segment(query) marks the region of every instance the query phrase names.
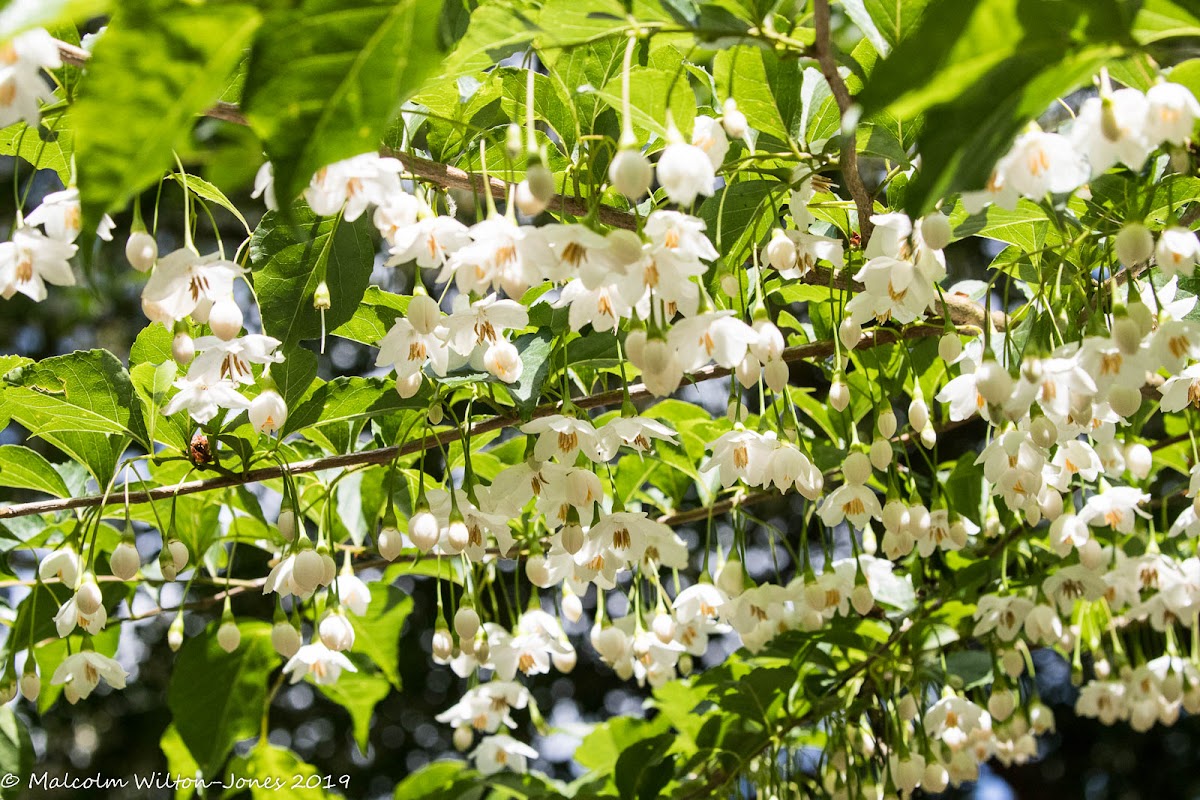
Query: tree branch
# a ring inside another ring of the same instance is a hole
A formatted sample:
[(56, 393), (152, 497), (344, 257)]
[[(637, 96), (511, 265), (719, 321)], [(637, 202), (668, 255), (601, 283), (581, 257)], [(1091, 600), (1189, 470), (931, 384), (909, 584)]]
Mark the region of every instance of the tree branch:
[[(463, 435), (457, 428), (397, 445), (306, 460), (287, 465), (258, 468), (241, 473), (184, 482), (126, 494), (94, 495), (23, 503), (0, 508), (0, 519), (99, 506), (123, 507), (224, 488), (262, 482), (279, 478), (285, 474), (296, 475), (329, 469), (386, 464), (400, 457), (450, 445)], [(942, 335), (943, 328), (938, 324), (910, 326), (901, 330), (880, 328), (867, 332), (857, 348), (864, 349), (905, 339), (915, 339)], [(781, 356), (788, 363), (828, 357), (836, 351), (834, 341), (819, 341), (786, 349)], [(624, 390), (615, 389), (572, 399), (571, 404), (577, 408), (588, 409), (621, 404), (625, 398)], [(522, 424), (523, 420), (517, 413), (493, 416), (472, 425), (468, 435), (473, 436)], [(698, 371), (687, 378), (691, 384), (700, 383), (729, 376), (732, 370), (713, 365)], [(630, 400), (644, 400), (654, 397), (644, 384), (635, 384), (628, 389)], [(531, 414), (535, 418), (560, 412), (559, 402), (539, 405)], [(978, 331), (963, 329), (963, 335), (976, 335)]]
[(846, 185), (855, 203), (857, 209), (862, 246), (868, 242), (873, 230), (873, 224), (870, 219), (873, 213), (873, 201), (862, 180), (858, 165), (856, 126), (846, 133), (845, 122), (853, 116), (853, 103), (848, 88), (838, 72), (837, 62), (832, 49), (830, 18), (830, 8), (828, 0), (814, 0), (815, 54), (822, 72), (830, 87), (839, 109), (844, 139), (841, 150), (841, 165)]

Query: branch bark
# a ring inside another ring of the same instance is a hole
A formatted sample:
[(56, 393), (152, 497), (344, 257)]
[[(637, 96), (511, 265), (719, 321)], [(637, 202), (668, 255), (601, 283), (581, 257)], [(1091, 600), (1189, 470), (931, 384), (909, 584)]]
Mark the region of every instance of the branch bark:
[(840, 112), (844, 137), (841, 152), (841, 166), (845, 182), (857, 208), (862, 246), (869, 242), (874, 226), (870, 219), (873, 213), (873, 201), (862, 180), (858, 165), (856, 139), (856, 124), (847, 134), (844, 123), (853, 116), (853, 102), (846, 84), (839, 73), (831, 39), (830, 8), (828, 0), (814, 0), (815, 54), (823, 75), (828, 82)]
[[(289, 475), (303, 474), (329, 469), (386, 464), (398, 458), (448, 445), (463, 436), (457, 428), (409, 441), (404, 444), (300, 461), (283, 467), (273, 466), (250, 470), (244, 473), (190, 481), (152, 489), (110, 494), (107, 498), (97, 495), (39, 501), (0, 507), (0, 520), (17, 517), (97, 506), (121, 507), (230, 487), (264, 482)], [(941, 335), (944, 329), (936, 323), (897, 330), (880, 328), (867, 332), (857, 349), (863, 349), (907, 339), (915, 339)], [(788, 363), (828, 357), (836, 351), (834, 341), (819, 341), (786, 349), (781, 356)], [(572, 399), (571, 404), (578, 408), (588, 409), (621, 404), (626, 396), (622, 390), (616, 389)], [(467, 435), (472, 436), (519, 425), (524, 421), (516, 414), (494, 416), (471, 425)], [(730, 376), (731, 370), (713, 365), (692, 374), (687, 381), (695, 384)], [(631, 400), (644, 400), (654, 397), (644, 384), (635, 384), (627, 391)], [(562, 407), (557, 403), (539, 405), (532, 413), (535, 418), (557, 413)], [(977, 331), (963, 330), (963, 335), (974, 335)]]

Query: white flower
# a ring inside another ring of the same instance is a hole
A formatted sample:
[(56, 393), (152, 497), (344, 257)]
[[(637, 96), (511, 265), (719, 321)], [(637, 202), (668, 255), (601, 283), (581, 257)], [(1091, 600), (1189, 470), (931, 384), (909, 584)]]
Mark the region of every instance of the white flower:
[(241, 410), (250, 408), (250, 401), (237, 391), (237, 386), (231, 381), (223, 379), (212, 381), (202, 375), (194, 378), (189, 376), (175, 380), (173, 385), (179, 390), (163, 410), (163, 415), (170, 416), (182, 410), (187, 410), (193, 419), (200, 424), (205, 424), (215, 418), (222, 409)]
[[(493, 680), (468, 690), (455, 705), (436, 716), (436, 720), (456, 728), (469, 726), (475, 730), (493, 733), (503, 725), (513, 728), (517, 725), (510, 714), (510, 710), (526, 708), (529, 700), (529, 692), (523, 685), (507, 680)], [(498, 626), (490, 623), (486, 626), (493, 633), (505, 632)]]
[(261, 393), (250, 402), (248, 414), (249, 421), (256, 431), (270, 434), (279, 431), (286, 422), (288, 410), (285, 402), (276, 390), (266, 390)]
[(485, 737), (471, 754), (480, 773), (486, 776), (494, 774), (506, 768), (517, 773), (526, 773), (528, 760), (537, 758), (538, 754), (533, 748), (506, 735), (499, 734)]
[(188, 377), (213, 381), (228, 380), (241, 385), (251, 385), (255, 381), (251, 364), (265, 365), (284, 362), (284, 355), (275, 351), (281, 342), (273, 337), (260, 334), (251, 334), (226, 341), (215, 336), (202, 336), (194, 341), (194, 349), (198, 354), (189, 366)]
[(717, 120), (707, 116), (699, 116), (694, 119), (692, 141), (692, 145), (700, 149), (707, 155), (714, 170), (718, 169), (723, 163), (729, 148), (729, 143), (725, 130)]
[(387, 266), (395, 266), (414, 261), (422, 268), (440, 268), (445, 266), (449, 257), (472, 242), (467, 227), (453, 217), (431, 214), (413, 225), (395, 232)]
[(777, 229), (773, 241), (764, 246), (761, 257), (764, 262), (771, 264), (781, 277), (791, 280), (798, 280), (808, 273), (818, 261), (825, 261), (839, 269), (844, 266), (844, 252), (841, 240), (793, 229)]
[(37, 126), (40, 118), (40, 102), (52, 102), (56, 97), (41, 72), (43, 68), (56, 69), (62, 66), (56, 42), (45, 29), (37, 28), (22, 33), (0, 47), (0, 128), (6, 127), (21, 119), (31, 126)]
[(9, 299), (18, 292), (26, 295), (36, 302), (44, 300), (47, 295), (46, 283), (66, 286), (75, 285), (75, 277), (68, 261), (76, 252), (76, 246), (47, 237), (39, 230), (29, 227), (21, 227), (14, 233), (12, 241), (0, 244), (0, 296)]
[(327, 685), (336, 683), (342, 671), (357, 672), (356, 668), (343, 653), (329, 649), (324, 643), (317, 641), (301, 647), (289, 660), (283, 670), (284, 674), (289, 675), (291, 684), (297, 683), (307, 676), (311, 676), (314, 682), (320, 685)]
[(510, 384), (519, 380), (523, 372), (523, 362), (515, 346), (508, 341), (502, 340), (490, 346), (485, 352), (483, 362), (488, 372), (501, 381)]
[(1150, 500), (1150, 495), (1132, 487), (1109, 487), (1101, 493), (1089, 497), (1083, 509), (1078, 516), (1081, 521), (1093, 527), (1110, 527), (1122, 533), (1131, 533), (1137, 515), (1149, 519), (1149, 514), (1137, 507)]
[(469, 230), (473, 242), (451, 255), (437, 278), (438, 282), (448, 281), (451, 275), (460, 291), (483, 294), (495, 288), (502, 288), (511, 298), (519, 298), (532, 286), (542, 282), (544, 266), (555, 261), (541, 229), (531, 226), (520, 226), (505, 216), (495, 215), (473, 225)]
[(69, 700), (87, 698), (97, 686), (102, 677), (114, 689), (125, 689), (127, 673), (117, 661), (89, 649), (67, 656), (54, 672), (51, 681), (51, 685), (63, 685), (65, 693)]
[(396, 371), (398, 379), (406, 379), (420, 372), (429, 363), (438, 375), (445, 375), (448, 367), (449, 349), (444, 339), (445, 327), (439, 326), (429, 333), (420, 333), (407, 318), (399, 318), (380, 342), (375, 366), (389, 366)]
[(1031, 130), (1017, 138), (1008, 154), (1003, 158), (997, 168), (1002, 173), (1004, 183), (1010, 185), (1021, 195), (1038, 201), (1050, 193), (1055, 194), (1069, 192), (1086, 182), (1090, 176), (1089, 164), (1064, 135)]
[(1071, 141), (1089, 160), (1093, 176), (1101, 174), (1117, 163), (1122, 163), (1135, 172), (1141, 169), (1147, 157), (1157, 144), (1147, 134), (1146, 127), (1149, 104), (1145, 95), (1135, 89), (1126, 88), (1113, 92), (1107, 97), (1094, 97), (1085, 101), (1080, 109), (1071, 132)]
[(668, 332), (668, 344), (676, 350), (680, 365), (685, 372), (695, 371), (711, 361), (730, 370), (740, 364), (746, 356), (750, 345), (758, 343), (758, 332), (736, 316), (734, 311), (713, 311), (678, 321)]
[(572, 331), (581, 331), (586, 325), (591, 324), (595, 332), (600, 333), (616, 330), (619, 320), (628, 318), (632, 312), (632, 306), (623, 296), (616, 285), (601, 283), (593, 289), (588, 289), (582, 280), (578, 279), (569, 282), (562, 290), (557, 301), (553, 304), (555, 308), (569, 307), (568, 324)]
[(768, 480), (767, 471), (771, 464), (771, 457), (778, 445), (778, 441), (773, 431), (761, 434), (738, 427), (722, 435), (711, 444), (712, 455), (699, 467), (702, 474), (716, 469), (723, 487), (728, 488), (740, 479), (748, 486), (764, 486)]
[(497, 295), (490, 294), (472, 303), (469, 297), (461, 294), (455, 297), (452, 314), (445, 320), (446, 340), (451, 349), (463, 356), (469, 356), (477, 346), (489, 346), (501, 339), (506, 331), (525, 328), (528, 324), (528, 311), (523, 305), (513, 300), (499, 299)]
[(874, 491), (861, 484), (846, 483), (836, 489), (825, 498), (817, 512), (826, 526), (834, 527), (844, 519), (848, 521), (857, 529), (864, 529), (871, 519), (881, 519), (882, 509)]
[(1194, 274), (1197, 262), (1200, 261), (1200, 240), (1192, 230), (1178, 226), (1174, 226), (1162, 231), (1155, 249), (1155, 261), (1167, 275), (1189, 277)]
[(39, 564), (39, 576), (44, 583), (55, 578), (68, 587), (74, 589), (79, 577), (79, 559), (74, 550), (69, 547), (63, 547), (48, 554)]
[(371, 599), (370, 590), (364, 582), (352, 573), (343, 573), (336, 578), (334, 583), (335, 591), (341, 604), (357, 616), (365, 616)]
[(25, 218), (27, 225), (42, 225), (48, 236), (59, 241), (71, 243), (79, 236), (81, 223), (81, 212), (78, 189), (73, 187), (46, 195), (41, 204)]
[(93, 635), (98, 635), (103, 629), (107, 621), (107, 613), (102, 603), (92, 614), (85, 614), (79, 607), (74, 595), (63, 603), (54, 618), (57, 632), (60, 637), (66, 637), (78, 627)]
[(1160, 407), (1163, 412), (1172, 413), (1181, 411), (1189, 405), (1193, 405), (1200, 408), (1200, 364), (1192, 364), (1177, 375), (1167, 379), (1158, 389), (1162, 397)]
[(958, 750), (966, 744), (970, 735), (977, 730), (991, 728), (990, 715), (978, 706), (962, 697), (950, 696), (939, 700), (928, 709), (922, 719), (926, 733), (932, 738), (941, 740), (952, 750)]
[(590, 460), (594, 462), (605, 461), (602, 440), (593, 425), (588, 420), (556, 414), (536, 419), (521, 426), (520, 430), (524, 433), (539, 436), (534, 451), (534, 458), (540, 461), (547, 461), (554, 456), (561, 464), (573, 464), (576, 452), (582, 452)]
[(1183, 145), (1191, 135), (1197, 118), (1200, 114), (1200, 105), (1189, 89), (1179, 84), (1171, 83), (1160, 83), (1150, 88), (1146, 94), (1149, 105), (1146, 129), (1149, 136), (1156, 142), (1164, 141), (1176, 145)]
[(554, 258), (543, 266), (543, 273), (547, 279), (555, 281), (566, 281), (588, 273), (593, 273), (611, 268), (608, 253), (611, 242), (607, 237), (581, 224), (554, 223), (540, 228)]
[(192, 314), (203, 301), (213, 303), (232, 295), (234, 280), (245, 271), (235, 263), (221, 259), (217, 253), (202, 257), (193, 250), (182, 248), (159, 259), (142, 293), (144, 310), (152, 321), (161, 322), (168, 326)]
[(712, 196), (714, 191), (715, 167), (708, 153), (699, 147), (681, 142), (677, 142), (666, 147), (660, 156), (656, 168), (657, 178), (672, 202), (682, 206), (692, 205), (698, 195)]
[(976, 622), (973, 633), (976, 637), (995, 631), (1002, 641), (1012, 641), (1020, 631), (1026, 617), (1034, 607), (1034, 603), (1026, 598), (1018, 596), (1003, 596), (985, 593), (980, 599), (974, 615)]
[(662, 337), (647, 338), (645, 331), (639, 330), (630, 333), (626, 340), (626, 355), (642, 374), (642, 378), (647, 389), (656, 397), (664, 397), (673, 393), (679, 386), (683, 377), (683, 371), (676, 353)]
[(651, 440), (656, 439), (676, 444), (675, 431), (657, 420), (641, 417), (616, 417), (596, 431), (602, 443), (598, 453), (603, 461), (609, 460), (621, 445), (628, 446), (639, 452), (648, 452), (651, 447)]
[(403, 231), (417, 224), (422, 208), (422, 202), (412, 195), (404, 191), (386, 198), (384, 202), (377, 206), (373, 215), (373, 221), (380, 234), (390, 245), (394, 245), (398, 235)]
[(370, 205), (383, 205), (389, 198), (403, 193), (398, 174), (404, 169), (398, 160), (373, 153), (366, 153), (322, 167), (313, 177), (309, 187), (304, 192), (305, 200), (317, 216), (329, 216), (342, 211), (346, 221), (353, 221), (363, 214)]
[(251, 199), (262, 198), (266, 207), (269, 211), (278, 210), (278, 204), (275, 195), (272, 163), (268, 161), (262, 164), (256, 174)]

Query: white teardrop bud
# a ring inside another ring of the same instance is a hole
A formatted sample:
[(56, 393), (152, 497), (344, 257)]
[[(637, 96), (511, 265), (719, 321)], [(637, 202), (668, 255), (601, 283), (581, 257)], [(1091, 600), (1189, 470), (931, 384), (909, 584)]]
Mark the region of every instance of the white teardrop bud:
[(551, 660), (556, 670), (563, 674), (568, 674), (573, 671), (577, 663), (577, 653), (573, 648), (562, 652), (555, 651), (551, 653)]
[(770, 266), (777, 270), (790, 270), (797, 262), (797, 252), (796, 243), (781, 229), (776, 228), (765, 249), (765, 259)]
[(1037, 446), (1043, 449), (1048, 449), (1058, 440), (1058, 432), (1057, 427), (1053, 421), (1044, 416), (1039, 416), (1033, 420), (1030, 426), (1030, 434), (1033, 441)]
[(863, 337), (862, 325), (847, 317), (840, 323), (838, 331), (839, 338), (842, 344), (846, 349), (850, 350), (854, 349)]
[(140, 556), (133, 542), (121, 541), (109, 556), (110, 567), (113, 575), (123, 581), (134, 580), (141, 565)]
[(292, 577), (293, 581), (302, 594), (310, 594), (316, 590), (324, 576), (325, 568), (320, 555), (312, 549), (305, 549), (294, 556)]
[(989, 404), (1002, 405), (1010, 399), (1013, 389), (1013, 379), (1005, 368), (993, 359), (985, 359), (976, 371), (976, 387), (978, 392)]
[(921, 431), (926, 427), (929, 422), (929, 412), (928, 407), (924, 400), (920, 398), (916, 398), (911, 401), (908, 411), (909, 421), (912, 428), (917, 431)]
[(877, 421), (877, 429), (882, 438), (889, 439), (893, 437), (897, 429), (897, 419), (893, 410), (889, 407), (880, 414)]
[(739, 597), (745, 590), (745, 576), (742, 562), (738, 557), (727, 561), (722, 565), (716, 577), (716, 585), (731, 598)]
[(953, 236), (953, 232), (949, 217), (939, 212), (933, 212), (922, 219), (920, 225), (921, 235), (927, 247), (933, 250), (941, 250), (948, 246)]
[(442, 661), (447, 661), (452, 657), (454, 648), (452, 638), (448, 629), (441, 627), (441, 622), (435, 630), (432, 641), (432, 653), (435, 659)]
[(416, 395), (421, 387), (423, 379), (423, 374), (418, 371), (405, 378), (397, 379), (396, 386), (396, 391), (402, 399), (408, 399)]
[(76, 605), (80, 612), (89, 616), (96, 613), (102, 607), (103, 597), (93, 575), (87, 574), (75, 594)]
[(176, 363), (181, 366), (186, 366), (191, 362), (195, 355), (195, 347), (194, 342), (191, 336), (185, 332), (179, 332), (173, 337), (172, 346), (172, 356)]
[(217, 640), (219, 645), (225, 652), (230, 653), (234, 652), (240, 644), (241, 634), (235, 622), (231, 620), (227, 620), (220, 625), (217, 634)]
[(955, 361), (962, 353), (962, 343), (961, 338), (957, 333), (951, 332), (943, 335), (939, 340), (939, 344), (938, 348), (939, 356), (945, 363), (949, 364)]
[(27, 700), (35, 703), (40, 693), (41, 684), (40, 679), (37, 673), (32, 671), (23, 673), (19, 683), (21, 695)]
[(299, 649), (302, 642), (300, 632), (290, 623), (283, 620), (272, 625), (271, 642), (276, 652), (283, 658), (290, 659)]
[(189, 553), (185, 544), (178, 540), (173, 540), (168, 543), (168, 550), (174, 567), (177, 572), (183, 571), (189, 562)]
[(864, 616), (870, 612), (874, 606), (875, 602), (874, 597), (869, 588), (865, 583), (854, 586), (851, 592), (850, 599), (851, 604), (857, 613)]
[(581, 599), (575, 593), (570, 593), (563, 596), (561, 605), (563, 614), (569, 621), (576, 622), (582, 617), (583, 607)]
[(527, 167), (525, 182), (532, 196), (542, 203), (544, 208), (553, 198), (555, 193), (555, 180), (553, 174), (544, 164), (534, 162)]
[(453, 735), (453, 743), (456, 749), (460, 752), (466, 752), (471, 746), (473, 742), (473, 731), (470, 725), (464, 725), (457, 728)]
[(835, 380), (832, 384), (829, 391), (829, 401), (831, 406), (840, 412), (845, 410), (848, 406), (850, 401), (850, 394), (848, 386), (843, 382), (839, 380)]
[(664, 644), (669, 643), (674, 639), (676, 627), (676, 623), (674, 619), (671, 615), (664, 612), (660, 612), (654, 618), (652, 622), (652, 629), (656, 637)]
[(418, 334), (427, 335), (435, 330), (441, 319), (441, 311), (436, 301), (427, 294), (415, 294), (411, 299), (406, 311), (406, 318)]
[(617, 154), (609, 166), (609, 179), (615, 189), (630, 200), (637, 201), (648, 192), (653, 178), (653, 168), (649, 161), (641, 151), (633, 149), (622, 149)]
[(462, 552), (469, 544), (470, 540), (470, 531), (462, 520), (452, 520), (448, 526), (446, 536), (446, 546), (451, 552), (456, 553)]
[(1126, 467), (1132, 477), (1136, 480), (1145, 480), (1149, 475), (1153, 465), (1153, 457), (1151, 451), (1146, 445), (1139, 443), (1133, 443), (1127, 447), (1125, 453)]
[(745, 137), (748, 131), (748, 121), (744, 113), (738, 110), (736, 102), (732, 97), (725, 100), (723, 107), (722, 124), (727, 135), (732, 139), (741, 139)]
[(182, 616), (176, 616), (172, 622), (168, 630), (167, 640), (170, 648), (173, 652), (177, 652), (182, 645), (184, 637), (184, 628)]
[(126, 257), (132, 267), (141, 272), (146, 272), (154, 266), (158, 254), (158, 250), (155, 238), (145, 231), (137, 231), (130, 234), (126, 244), (125, 251)]
[(988, 700), (987, 705), (989, 714), (997, 721), (1002, 722), (1006, 721), (1012, 714), (1015, 708), (1016, 700), (1012, 691), (1008, 690), (994, 690)]
[(464, 606), (459, 608), (454, 617), (454, 628), (461, 640), (473, 639), (480, 626), (480, 619), (478, 614), (475, 609), (469, 606)]
[(891, 464), (893, 456), (892, 446), (888, 440), (882, 438), (878, 438), (873, 441), (871, 445), (869, 454), (871, 463), (875, 469), (882, 471), (887, 469)]
[(563, 548), (569, 554), (574, 555), (579, 552), (585, 542), (585, 537), (582, 528), (577, 524), (573, 523), (569, 523), (560, 530), (560, 541)]
[(860, 451), (855, 451), (847, 455), (843, 463), (843, 472), (847, 483), (863, 485), (870, 479), (872, 472), (872, 466), (867, 455)]
[(1114, 320), (1112, 327), (1111, 337), (1121, 352), (1127, 356), (1134, 356), (1140, 351), (1142, 340), (1142, 332), (1141, 327), (1136, 320), (1129, 316), (1121, 316)]
[(248, 412), (248, 419), (257, 432), (271, 434), (278, 432), (286, 422), (288, 412), (286, 403), (280, 394), (275, 390), (269, 389), (262, 392), (252, 400)]
[(417, 548), (423, 552), (427, 552), (437, 545), (441, 534), (440, 527), (437, 520), (431, 512), (426, 510), (416, 513), (409, 521), (409, 537)]
[(297, 529), (297, 521), (295, 513), (291, 508), (285, 507), (280, 512), (277, 519), (277, 526), (281, 535), (285, 541), (290, 542), (294, 540)]
[(329, 613), (321, 621), (318, 629), (320, 641), (331, 650), (339, 652), (350, 650), (353, 646), (355, 639), (355, 633), (353, 627), (347, 618), (342, 613)]
[(1136, 221), (1123, 226), (1116, 236), (1114, 246), (1118, 261), (1128, 269), (1150, 259), (1154, 252), (1154, 242), (1153, 235), (1147, 227)]
[(242, 329), (244, 319), (242, 311), (232, 296), (215, 301), (209, 313), (208, 323), (214, 335), (224, 341), (229, 341), (237, 337)]

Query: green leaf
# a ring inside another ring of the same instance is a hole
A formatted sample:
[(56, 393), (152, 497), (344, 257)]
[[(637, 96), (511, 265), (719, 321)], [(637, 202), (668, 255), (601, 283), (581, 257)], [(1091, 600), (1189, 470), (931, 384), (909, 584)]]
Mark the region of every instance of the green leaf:
[(0, 485), (12, 488), (29, 489), (62, 498), (69, 497), (70, 492), (61, 476), (43, 456), (25, 447), (18, 445), (2, 445), (0, 449)]
[(706, 222), (706, 233), (723, 256), (726, 264), (731, 267), (739, 267), (748, 260), (752, 249), (758, 246), (774, 225), (777, 215), (774, 209), (784, 199), (779, 195), (786, 187), (777, 181), (750, 180), (734, 183), (720, 190), (712, 197), (705, 200), (699, 208), (698, 216)]
[[(274, 800), (282, 795), (299, 800), (317, 800), (331, 796), (324, 788), (326, 779), (315, 767), (301, 760), (291, 750), (273, 745), (261, 739), (247, 755), (232, 759), (228, 772), (234, 777), (232, 781), (227, 781), (224, 797), (245, 797), (244, 790), (248, 789), (251, 800)], [(237, 781), (243, 781), (241, 786), (237, 785)]]
[(1134, 36), (1142, 45), (1176, 37), (1191, 37), (1200, 36), (1200, 10), (1193, 0), (1144, 0), (1133, 23)]
[[(655, 134), (665, 141), (667, 136), (666, 113), (669, 106), (675, 123), (685, 136), (690, 136), (696, 109), (695, 96), (685, 80), (674, 80), (676, 74), (655, 68), (636, 66), (630, 70), (630, 92), (632, 123), (640, 141), (648, 140), (651, 134)], [(619, 110), (622, 105), (622, 78), (618, 75), (597, 92), (599, 96), (613, 108)]]
[(421, 768), (407, 777), (396, 786), (393, 800), (479, 800), (487, 790), (487, 786), (477, 784), (478, 774), (461, 761), (438, 761)]
[(35, 756), (32, 742), (26, 724), (16, 715), (11, 706), (7, 705), (0, 709), (0, 772), (21, 779), (11, 786), (9, 780), (0, 783), (0, 796), (6, 800), (20, 796), (21, 790), (33, 767)]
[(360, 671), (356, 673), (343, 672), (336, 683), (319, 686), (320, 690), (331, 700), (344, 708), (350, 714), (353, 726), (355, 740), (361, 753), (367, 753), (371, 722), (375, 706), (391, 692), (391, 684), (381, 675), (365, 673)]
[[(920, 24), (874, 72), (859, 99), (867, 116), (884, 111), (906, 121), (925, 114), (924, 125), (918, 139), (923, 168), (905, 193), (905, 205), (913, 217), (926, 212), (938, 198), (957, 190), (982, 188), (995, 164), (1024, 124), (1040, 115), (1051, 102), (1091, 78), (1098, 66), (1119, 55), (1131, 44), (1127, 20), (1114, 0), (933, 0), (921, 18)], [(904, 68), (889, 68), (890, 61)]]
[(170, 177), (200, 199), (216, 204), (231, 213), (242, 225), (249, 235), (250, 227), (243, 215), (218, 187), (199, 177), (189, 174), (182, 176), (177, 172), (172, 172)]
[(173, 152), (184, 145), (196, 117), (218, 98), (262, 19), (253, 6), (233, 3), (211, 4), (199, 7), (180, 4), (151, 9), (132, 2), (121, 7), (103, 37), (99, 38), (70, 121), (76, 130), (77, 162), (85, 229), (91, 229), (103, 213), (122, 207), (131, 197), (156, 180), (174, 164)]
[(349, 618), (355, 631), (355, 651), (369, 657), (380, 669), (390, 684), (397, 689), (401, 688), (399, 669), (399, 639), (406, 619), (412, 608), (412, 599), (396, 587), (378, 582), (370, 584), (371, 599), (367, 615), (362, 617), (350, 614)]
[(26, 31), (37, 28), (51, 28), (84, 21), (107, 13), (111, 4), (108, 0), (10, 0), (0, 12), (0, 42), (5, 42)]
[(322, 313), (313, 306), (314, 293), (320, 283), (326, 281), (332, 304), (324, 313), (324, 329), (329, 332), (352, 318), (363, 296), (374, 264), (375, 249), (370, 231), (373, 226), (367, 217), (349, 223), (337, 217), (318, 218), (304, 206), (294, 209), (296, 225), (289, 224), (281, 212), (268, 212), (252, 236), (250, 247), (251, 267), (265, 332), (281, 340), (285, 349), (302, 340), (320, 338), (322, 331)]
[(234, 653), (226, 653), (217, 642), (215, 626), (186, 641), (178, 654), (167, 695), (167, 703), (180, 736), (206, 778), (216, 776), (234, 743), (258, 734), (267, 695), (269, 674), (278, 664), (279, 660), (270, 642), (270, 625), (262, 622), (240, 623), (241, 641)]
[(376, 347), (398, 318), (403, 317), (411, 298), (382, 290), (377, 286), (369, 286), (349, 320), (332, 331), (333, 335)]
[(44, 439), (86, 466), (102, 485), (106, 485), (116, 469), (117, 461), (132, 437), (144, 442), (141, 417), (133, 414), (134, 396), (129, 374), (115, 356), (104, 350), (90, 350), (54, 357), (13, 370), (4, 377), (3, 402), (6, 411), (33, 434)]
[(242, 101), (249, 124), (264, 142), (273, 166), (277, 197), (285, 203), (298, 196), (315, 172), (327, 164), (377, 149), (387, 126), (402, 104), (438, 66), (440, 43), (436, 32), (442, 4), (433, 0), (305, 0), (299, 7), (270, 14), (254, 45)]
[[(167, 767), (171, 774), (184, 778), (190, 778), (196, 775), (199, 769), (197, 764), (187, 749), (174, 725), (169, 725), (164, 732), (160, 740), (160, 748), (166, 757)], [(175, 800), (187, 800), (195, 794), (194, 788), (182, 783), (175, 790)]]
[(718, 52), (714, 59), (713, 73), (719, 92), (734, 98), (751, 127), (785, 142), (791, 137), (801, 138), (802, 133), (802, 108), (799, 93), (795, 89), (801, 82), (804, 69), (798, 59), (782, 59), (772, 51), (748, 45), (743, 45)]
[[(843, 0), (847, 13), (875, 47), (881, 56), (886, 56), (917, 24), (930, 0)], [(874, 35), (870, 32), (869, 27), (874, 27)], [(866, 19), (861, 18), (865, 12)]]
[(66, 122), (66, 106), (43, 113), (40, 126), (32, 127), (22, 122), (0, 130), (0, 155), (18, 156), (39, 169), (54, 170), (64, 185), (70, 184), (73, 149), (73, 132)]

